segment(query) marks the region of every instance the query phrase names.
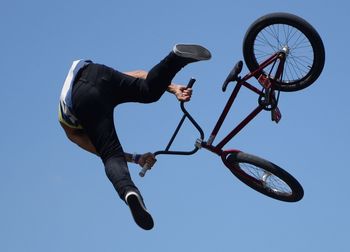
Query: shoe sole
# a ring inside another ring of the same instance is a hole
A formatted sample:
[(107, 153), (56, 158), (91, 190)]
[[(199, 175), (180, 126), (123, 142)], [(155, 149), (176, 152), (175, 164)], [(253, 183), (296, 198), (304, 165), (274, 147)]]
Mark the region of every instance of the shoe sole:
[(140, 200), (137, 196), (137, 195), (132, 194), (127, 198), (127, 202), (130, 209), (133, 217), (136, 223), (142, 228), (146, 230), (149, 230), (153, 228), (154, 224), (152, 216), (147, 212)]
[(197, 60), (209, 60), (211, 57), (211, 53), (207, 49), (202, 46), (198, 45), (182, 44), (179, 44), (175, 45), (173, 50), (175, 54), (181, 57), (194, 59)]

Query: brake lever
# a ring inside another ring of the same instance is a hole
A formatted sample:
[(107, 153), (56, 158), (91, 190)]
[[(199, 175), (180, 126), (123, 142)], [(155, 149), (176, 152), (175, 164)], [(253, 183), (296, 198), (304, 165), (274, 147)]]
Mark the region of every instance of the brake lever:
[(224, 82), (222, 87), (222, 91), (225, 92), (229, 83), (233, 81), (239, 81), (240, 79), (240, 77), (238, 76), (242, 69), (243, 65), (243, 61), (238, 61), (233, 68), (229, 74)]

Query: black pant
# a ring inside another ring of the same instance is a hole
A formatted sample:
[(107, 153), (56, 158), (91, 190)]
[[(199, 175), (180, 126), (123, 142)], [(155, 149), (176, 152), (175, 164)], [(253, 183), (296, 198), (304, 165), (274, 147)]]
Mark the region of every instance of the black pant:
[(176, 74), (186, 63), (179, 57), (171, 53), (158, 64), (150, 70), (146, 79), (135, 78), (127, 75), (103, 65), (92, 63), (83, 69), (75, 81), (73, 88), (72, 95), (73, 109), (80, 122), (100, 156), (104, 164), (106, 173), (121, 198), (124, 199), (125, 194), (130, 190), (134, 190), (139, 192), (131, 179), (123, 150), (116, 133), (113, 117), (114, 108), (119, 104), (127, 102), (132, 102), (149, 103), (157, 101), (161, 97)]

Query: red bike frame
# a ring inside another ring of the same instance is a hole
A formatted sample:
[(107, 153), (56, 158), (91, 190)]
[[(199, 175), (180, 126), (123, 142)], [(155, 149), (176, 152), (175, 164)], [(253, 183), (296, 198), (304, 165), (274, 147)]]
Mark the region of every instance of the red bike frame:
[[(223, 147), (235, 136), (249, 123), (263, 110), (271, 110), (273, 116), (273, 120), (277, 122), (281, 119), (281, 115), (277, 106), (278, 100), (275, 95), (274, 82), (280, 80), (282, 77), (285, 59), (285, 53), (282, 51), (275, 54), (259, 65), (259, 67), (254, 71), (249, 73), (242, 78), (238, 78), (236, 85), (223, 110), (216, 124), (209, 137), (207, 142), (204, 141), (204, 132), (198, 124), (187, 111), (184, 106), (184, 102), (181, 102), (181, 108), (184, 114), (165, 150), (154, 152), (155, 155), (163, 154), (186, 155), (191, 155), (197, 152), (201, 148), (206, 149), (222, 157), (227, 155), (227, 153), (238, 150), (230, 150), (224, 151)], [(213, 146), (213, 143), (233, 104), (242, 86), (246, 87), (253, 92), (259, 95), (259, 103), (257, 107), (217, 144)], [(187, 117), (200, 133), (200, 137), (197, 141), (195, 147), (192, 151), (171, 151), (169, 150), (173, 142), (183, 123)], [(270, 65), (272, 65), (272, 70), (278, 61), (277, 69), (275, 74), (272, 79), (271, 71), (268, 75), (260, 74), (263, 70)], [(262, 90), (261, 90), (247, 82), (247, 81), (253, 77), (258, 77), (259, 82), (262, 86)], [(191, 79), (188, 85), (189, 88), (194, 84), (195, 80)]]
[[(208, 141), (202, 144), (202, 147), (211, 151), (219, 155), (222, 155), (223, 147), (263, 110), (265, 109), (265, 106), (259, 103), (259, 105), (244, 119), (225, 137), (216, 145), (212, 145), (219, 131), (237, 96), (242, 86), (247, 88), (260, 96), (263, 96), (267, 93), (262, 91), (267, 89), (272, 99), (269, 103), (275, 100), (274, 91), (273, 87), (272, 82), (279, 79), (283, 73), (284, 59), (284, 53), (277, 53), (262, 63), (258, 69), (248, 74), (240, 80), (237, 83), (234, 89), (225, 106), (223, 111), (210, 135)], [(264, 88), (263, 90), (260, 90), (246, 81), (251, 78), (256, 76), (264, 69), (271, 64), (275, 64), (278, 59), (280, 62), (273, 80), (270, 77), (262, 75), (257, 79)], [(277, 105), (273, 113), (279, 113), (278, 117), (280, 118), (280, 114)]]

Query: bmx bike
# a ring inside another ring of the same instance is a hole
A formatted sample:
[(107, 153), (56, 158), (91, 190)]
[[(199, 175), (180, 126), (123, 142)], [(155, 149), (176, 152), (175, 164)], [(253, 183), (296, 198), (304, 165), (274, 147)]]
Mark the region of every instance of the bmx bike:
[[(186, 109), (182, 101), (180, 105), (183, 115), (168, 144), (164, 150), (156, 151), (155, 156), (163, 154), (176, 155), (192, 155), (200, 149), (205, 149), (220, 156), (224, 164), (237, 178), (250, 187), (259, 192), (275, 199), (288, 202), (297, 202), (303, 198), (304, 192), (300, 183), (289, 173), (275, 164), (262, 158), (234, 149), (222, 149), (235, 136), (262, 111), (271, 111), (271, 120), (277, 123), (281, 120), (281, 114), (278, 105), (280, 92), (289, 92), (301, 90), (314, 83), (323, 70), (325, 59), (325, 52), (322, 40), (317, 31), (305, 20), (297, 16), (287, 13), (272, 13), (263, 16), (251, 24), (246, 33), (243, 42), (243, 52), (244, 60), (250, 72), (243, 77), (239, 76), (243, 66), (243, 61), (239, 61), (230, 72), (223, 84), (222, 89), (225, 92), (229, 83), (236, 82), (235, 86), (216, 124), (207, 140), (202, 129)], [(258, 106), (240, 122), (237, 126), (215, 145), (213, 143), (223, 123), (242, 86), (258, 95)], [(172, 144), (186, 118), (198, 131), (200, 135), (196, 142), (193, 150), (187, 151), (177, 151), (169, 150)], [(143, 177), (150, 168), (146, 166), (138, 173)], [(259, 85), (256, 87), (247, 81), (251, 79), (256, 79)], [(188, 82), (188, 87), (192, 87), (195, 82), (193, 78)]]

